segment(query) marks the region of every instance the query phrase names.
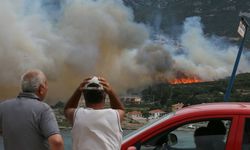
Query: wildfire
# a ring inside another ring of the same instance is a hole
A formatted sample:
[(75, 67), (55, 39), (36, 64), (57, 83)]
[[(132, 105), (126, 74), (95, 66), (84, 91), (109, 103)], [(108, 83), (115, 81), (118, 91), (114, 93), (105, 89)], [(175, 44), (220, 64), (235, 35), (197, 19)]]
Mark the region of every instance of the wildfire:
[(201, 82), (203, 81), (195, 77), (183, 77), (185, 78), (180, 78), (171, 80), (170, 83), (173, 84), (187, 84)]

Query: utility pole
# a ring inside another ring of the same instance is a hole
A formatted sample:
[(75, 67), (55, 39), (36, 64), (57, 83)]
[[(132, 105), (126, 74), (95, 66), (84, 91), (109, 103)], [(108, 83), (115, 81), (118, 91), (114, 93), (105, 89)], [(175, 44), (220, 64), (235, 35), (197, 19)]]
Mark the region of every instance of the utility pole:
[(233, 70), (231, 76), (229, 84), (227, 88), (227, 90), (224, 97), (224, 101), (228, 101), (228, 99), (229, 99), (232, 88), (235, 78), (236, 73), (240, 59), (243, 49), (243, 47), (246, 35), (248, 28), (249, 25), (248, 24), (246, 20), (245, 20), (242, 16), (239, 24), (238, 31), (238, 32), (243, 39), (242, 39), (239, 49), (235, 62)]

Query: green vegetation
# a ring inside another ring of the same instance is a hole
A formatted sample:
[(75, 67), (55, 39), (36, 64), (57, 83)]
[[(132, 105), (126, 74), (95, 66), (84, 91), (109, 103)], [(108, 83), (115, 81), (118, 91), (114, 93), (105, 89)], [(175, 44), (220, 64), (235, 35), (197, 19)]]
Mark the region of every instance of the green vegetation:
[[(142, 91), (142, 99), (145, 100), (145, 104), (151, 104), (151, 107), (157, 107), (161, 106), (162, 108), (166, 108), (171, 105), (180, 102), (186, 105), (190, 105), (202, 103), (213, 102), (217, 102), (224, 101), (224, 95), (229, 82), (229, 78), (226, 79), (222, 79), (217, 81), (205, 82), (189, 84), (178, 84), (174, 85), (168, 84), (160, 84), (152, 85), (148, 87)], [(240, 74), (236, 77), (231, 94), (229, 101), (241, 101), (250, 102), (250, 73), (243, 73), (245, 74)]]

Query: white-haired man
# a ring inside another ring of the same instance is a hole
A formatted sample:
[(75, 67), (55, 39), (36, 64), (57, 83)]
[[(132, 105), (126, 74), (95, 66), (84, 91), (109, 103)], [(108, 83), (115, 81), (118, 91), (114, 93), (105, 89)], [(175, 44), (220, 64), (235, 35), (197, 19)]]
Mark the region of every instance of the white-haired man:
[(52, 110), (47, 103), (42, 102), (47, 94), (48, 88), (47, 78), (42, 71), (34, 69), (35, 70), (30, 70), (23, 74), (21, 78), (21, 88), (22, 92), (15, 98), (9, 100), (3, 101), (0, 105), (0, 131), (2, 132), (5, 150), (63, 150), (64, 148), (63, 140), (60, 134), (57, 122), (54, 114)]

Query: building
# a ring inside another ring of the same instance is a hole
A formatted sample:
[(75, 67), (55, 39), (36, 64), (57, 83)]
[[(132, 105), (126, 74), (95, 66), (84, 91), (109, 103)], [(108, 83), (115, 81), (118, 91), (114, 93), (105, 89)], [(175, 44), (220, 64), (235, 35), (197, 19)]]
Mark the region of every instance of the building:
[(149, 111), (149, 115), (148, 119), (150, 120), (154, 119), (158, 119), (159, 118), (165, 114), (166, 114), (166, 112), (160, 109), (156, 109)]
[(138, 111), (130, 111), (132, 112), (128, 112), (127, 115), (127, 116), (133, 120), (135, 120), (139, 122), (145, 122), (146, 120), (147, 119), (142, 116), (142, 112)]
[(184, 104), (182, 103), (179, 103), (172, 105), (172, 111), (175, 111), (180, 109), (183, 108)]
[(125, 97), (121, 97), (121, 99), (124, 103), (129, 104), (141, 104), (142, 102), (141, 98), (138, 96), (123, 96)]

